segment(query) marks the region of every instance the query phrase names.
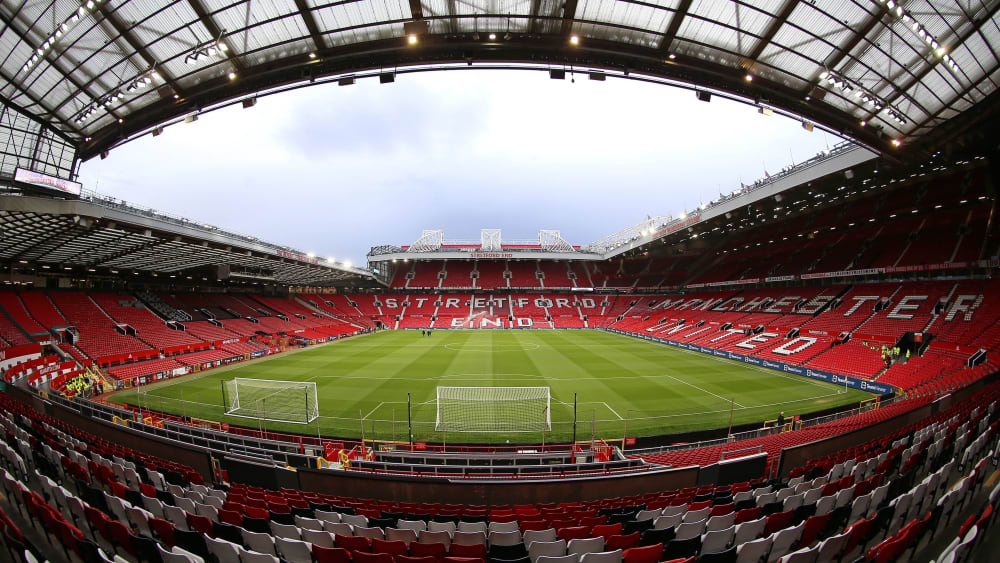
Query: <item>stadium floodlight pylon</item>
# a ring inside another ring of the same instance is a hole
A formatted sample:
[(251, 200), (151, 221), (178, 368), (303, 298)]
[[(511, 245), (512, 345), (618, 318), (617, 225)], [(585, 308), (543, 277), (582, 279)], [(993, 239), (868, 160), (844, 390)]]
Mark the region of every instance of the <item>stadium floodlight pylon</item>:
[(226, 415), (231, 416), (287, 423), (304, 424), (310, 423), (318, 418), (318, 398), (316, 382), (309, 382), (278, 380), (269, 380), (246, 378), (236, 378), (232, 380), (222, 382), (223, 398)]
[(513, 433), (522, 432), (539, 432), (551, 430), (550, 387), (448, 387), (438, 386), (436, 390), (436, 419), (435, 430), (441, 432)]

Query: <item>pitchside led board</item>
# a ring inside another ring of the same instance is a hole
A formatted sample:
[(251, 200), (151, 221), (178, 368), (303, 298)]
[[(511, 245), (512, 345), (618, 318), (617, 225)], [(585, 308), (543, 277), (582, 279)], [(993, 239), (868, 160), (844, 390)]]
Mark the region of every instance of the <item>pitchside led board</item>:
[(17, 168), (15, 172), (15, 181), (33, 185), (76, 197), (80, 196), (82, 189), (82, 184), (75, 182), (24, 169)]

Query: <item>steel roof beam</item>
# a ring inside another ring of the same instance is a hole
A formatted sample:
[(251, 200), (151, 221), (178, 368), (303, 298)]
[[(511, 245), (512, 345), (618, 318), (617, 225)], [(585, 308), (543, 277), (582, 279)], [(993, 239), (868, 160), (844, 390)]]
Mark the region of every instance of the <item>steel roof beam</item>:
[[(213, 20), (208, 12), (200, 0), (187, 0), (189, 5), (196, 14), (202, 24), (211, 35), (213, 40), (221, 37), (222, 31)], [(228, 48), (226, 52), (227, 58), (237, 71), (241, 73), (244, 69), (242, 64), (236, 55), (235, 46), (228, 40), (226, 44)]]
[(409, 4), (412, 18), (415, 20), (422, 20), (424, 16), (423, 15), (422, 8), (420, 0), (409, 0)]
[[(881, 21), (884, 13), (880, 11), (871, 16), (851, 37), (846, 44), (836, 50), (824, 63), (825, 69), (834, 70), (857, 46)], [(810, 84), (802, 94), (808, 94), (815, 86), (815, 82), (810, 82)]]
[[(41, 126), (42, 128), (52, 132), (67, 143), (74, 145), (80, 140), (74, 140), (67, 137), (65, 131), (60, 131), (52, 127), (52, 123), (41, 119), (33, 113), (25, 109), (20, 105), (0, 94), (0, 103), (16, 111), (25, 117)], [(39, 100), (32, 96), (28, 90), (18, 90), (18, 92), (26, 97), (30, 101), (42, 109), (50, 116), (67, 129), (79, 135), (83, 136), (79, 129), (72, 125), (57, 114), (47, 107)], [(0, 77), (12, 85), (14, 82), (13, 78), (9, 77), (4, 73), (0, 71)]]
[[(64, 50), (59, 56), (45, 57), (48, 64), (60, 74), (63, 78), (74, 86), (78, 92), (83, 92), (92, 98), (96, 104), (100, 96), (92, 93), (85, 85), (78, 82), (73, 73), (67, 71), (56, 64), (63, 56), (75, 66), (79, 65), (68, 56)], [(8, 21), (1, 17), (0, 18), (11, 32), (15, 34), (23, 44), (29, 47), (33, 50), (38, 49), (28, 39), (26, 32), (23, 32), (15, 26), (13, 21)], [(108, 113), (117, 120), (120, 117), (108, 108)], [(65, 104), (61, 104), (52, 111), (57, 111)], [(83, 135), (80, 129), (73, 128), (79, 134)], [(55, 52), (52, 50), (48, 50), (49, 55)], [(22, 88), (21, 91), (27, 91), (27, 88)]]
[[(149, 52), (144, 44), (139, 41), (132, 32), (136, 24), (129, 28), (124, 27), (118, 20), (114, 12), (110, 10), (107, 3), (103, 2), (97, 5), (97, 9), (104, 17), (104, 19), (135, 52), (140, 55), (149, 67), (155, 67), (158, 62)], [(175, 79), (163, 68), (156, 68), (157, 72), (172, 89), (179, 95), (184, 96), (183, 92), (177, 84)]]
[(571, 31), (573, 22), (575, 19), (578, 2), (577, 0), (566, 0), (563, 14), (561, 31), (562, 35), (568, 35)]
[[(541, 4), (541, 0), (531, 0), (530, 12), (531, 16), (529, 23), (529, 32), (533, 33), (537, 33), (537, 25), (538, 19), (537, 19), (540, 9)], [(454, 3), (454, 0), (449, 0), (450, 5)]]
[(681, 0), (664, 34), (660, 44), (660, 51), (668, 52), (678, 32), (682, 22), (689, 10), (693, 0)]
[(800, 4), (799, 0), (787, 0), (780, 13), (776, 15), (772, 22), (760, 39), (755, 47), (747, 56), (750, 61), (757, 61), (765, 49), (772, 41), (780, 29), (787, 21), (796, 7)]
[(308, 5), (306, 0), (295, 0), (295, 4), (313, 40), (316, 49), (322, 50), (327, 48), (326, 42)]
[[(935, 56), (930, 64), (919, 73), (915, 75), (904, 85), (900, 87), (892, 97), (886, 100), (891, 105), (936, 68), (942, 59)], [(978, 33), (985, 24), (991, 21), (1000, 9), (1000, 2), (997, 2), (986, 16), (967, 30), (958, 40), (952, 51), (959, 45), (963, 45), (969, 38)], [(967, 95), (978, 83), (967, 89), (942, 108), (943, 109), (950, 106), (956, 100)], [(986, 73), (985, 77), (989, 77), (991, 73)], [(933, 115), (939, 114), (941, 109)]]
[(998, 63), (977, 82), (969, 84), (964, 90), (960, 92), (947, 103), (940, 108), (917, 126), (914, 130), (918, 130), (923, 128), (933, 121), (937, 119), (940, 114), (951, 107), (954, 103), (968, 95), (981, 84), (985, 81), (990, 79), (990, 77), (1000, 69), (1000, 63)]

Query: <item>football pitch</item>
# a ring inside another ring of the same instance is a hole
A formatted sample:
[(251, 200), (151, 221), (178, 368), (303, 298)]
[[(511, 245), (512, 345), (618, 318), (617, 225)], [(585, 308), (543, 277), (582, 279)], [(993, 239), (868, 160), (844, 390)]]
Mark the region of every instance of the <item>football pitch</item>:
[[(598, 330), (435, 330), (430, 338), (411, 330), (366, 335), (174, 379), (115, 394), (110, 400), (175, 414), (250, 427), (357, 439), (364, 432), (365, 439), (405, 441), (411, 421), (415, 441), (450, 442), (531, 442), (569, 440), (573, 437), (574, 398), (576, 394), (577, 440), (608, 439), (728, 427), (732, 408), (733, 425), (775, 419), (781, 410), (788, 416), (854, 403), (872, 397), (868, 393)], [(502, 434), (435, 432), (437, 386), (470, 387), (550, 387), (551, 431)], [(316, 382), (319, 418), (310, 424), (278, 423), (224, 415), (222, 382), (236, 378)], [(410, 421), (407, 417), (407, 393), (410, 397)]]

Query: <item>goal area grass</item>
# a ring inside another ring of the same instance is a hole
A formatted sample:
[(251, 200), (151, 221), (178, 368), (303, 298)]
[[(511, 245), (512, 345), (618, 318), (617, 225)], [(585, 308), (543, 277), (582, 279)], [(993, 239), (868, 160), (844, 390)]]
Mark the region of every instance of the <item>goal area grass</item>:
[[(577, 440), (669, 434), (729, 426), (731, 410), (734, 425), (774, 419), (782, 410), (787, 417), (859, 402), (872, 396), (857, 390), (599, 330), (436, 330), (424, 337), (419, 330), (378, 332), (115, 393), (110, 400), (173, 414), (283, 432), (354, 438), (406, 441), (408, 430), (408, 400), (414, 440), (434, 442), (515, 442), (566, 441), (573, 437), (574, 395), (576, 399)], [(437, 387), (549, 387), (550, 430), (512, 433), (442, 432), (435, 429)], [(311, 382), (316, 384), (319, 417), (309, 424), (292, 424), (225, 415), (223, 384), (236, 378)]]

